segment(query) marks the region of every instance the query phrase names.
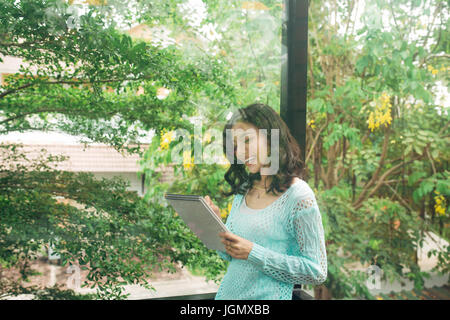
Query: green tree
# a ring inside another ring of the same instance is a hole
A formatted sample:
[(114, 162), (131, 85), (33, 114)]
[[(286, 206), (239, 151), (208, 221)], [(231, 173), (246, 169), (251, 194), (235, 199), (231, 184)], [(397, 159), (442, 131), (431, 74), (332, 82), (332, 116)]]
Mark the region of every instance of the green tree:
[[(425, 274), (419, 269), (415, 252), (422, 244), (424, 232), (430, 229), (429, 222), (423, 209), (434, 189), (448, 196), (448, 134), (448, 114), (432, 92), (437, 80), (448, 83), (448, 46), (441, 42), (448, 36), (448, 5), (442, 1), (379, 1), (363, 3), (359, 1), (348, 1), (344, 7), (329, 1), (311, 2), (309, 26), (311, 32), (309, 52), (309, 118), (315, 123), (306, 130), (309, 143), (306, 161), (313, 162), (314, 182), (316, 187), (324, 190), (322, 202), (328, 217), (330, 262), (332, 266), (330, 276), (325, 285), (335, 297), (348, 297), (352, 294), (370, 297), (361, 275), (345, 276), (345, 261), (376, 264), (383, 270), (385, 279), (413, 279), (415, 286), (422, 287)], [(358, 27), (354, 15), (362, 10), (362, 25)], [(337, 209), (333, 200), (338, 201), (341, 208)], [(337, 255), (338, 250), (343, 250), (344, 256)], [(439, 270), (446, 265), (440, 264)], [(430, 21), (425, 24), (418, 21)]]
[[(23, 1), (0, 1), (0, 59), (7, 55), (21, 58), (23, 62), (17, 74), (4, 75), (0, 91), (0, 134), (33, 130), (63, 132), (83, 137), (85, 143), (102, 142), (128, 152), (142, 153), (140, 138), (152, 130), (158, 132), (167, 127), (188, 127), (187, 118), (196, 112), (195, 98), (199, 95), (213, 95), (231, 92), (224, 69), (215, 59), (198, 59), (194, 62), (186, 60), (175, 46), (163, 47), (132, 39), (114, 23), (115, 19), (127, 19), (130, 10), (118, 2), (108, 5), (90, 5), (83, 14), (75, 12), (73, 4), (64, 1), (25, 0)], [(183, 259), (181, 254), (173, 250), (172, 241), (179, 241), (176, 230), (185, 230), (157, 201), (149, 202), (126, 190), (128, 185), (120, 179), (98, 181), (88, 174), (75, 174), (54, 169), (55, 162), (61, 160), (50, 157), (36, 161), (30, 160), (18, 145), (2, 145), (1, 178), (0, 256), (1, 268), (19, 267), (24, 281), (30, 274), (29, 262), (49, 242), (61, 256), (63, 265), (77, 264), (89, 269), (88, 284), (97, 287), (101, 298), (124, 298), (122, 284), (139, 283), (151, 289), (146, 279), (156, 267), (173, 269), (172, 263)], [(2, 279), (0, 294), (27, 292), (22, 281), (12, 283)], [(165, 99), (157, 97), (159, 88), (169, 89), (170, 93)], [(65, 205), (57, 201), (58, 197), (75, 201), (77, 205)], [(227, 108), (227, 102), (222, 99), (222, 107)], [(142, 4), (141, 9), (149, 8)]]

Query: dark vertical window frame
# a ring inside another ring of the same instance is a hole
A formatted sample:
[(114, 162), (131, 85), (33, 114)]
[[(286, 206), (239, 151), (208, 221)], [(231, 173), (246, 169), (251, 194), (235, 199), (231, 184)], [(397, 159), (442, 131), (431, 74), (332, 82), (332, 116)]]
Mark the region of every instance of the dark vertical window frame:
[[(289, 127), (290, 131), (299, 144), (301, 151), (302, 160), (304, 161), (306, 156), (306, 123), (307, 101), (307, 69), (308, 35), (308, 12), (309, 4), (308, 0), (284, 0), (284, 14), (282, 24), (282, 58), (280, 115)], [(299, 299), (302, 292), (300, 284), (294, 285), (293, 298), (295, 300)]]
[(306, 116), (307, 108), (306, 104), (307, 100), (307, 57), (308, 35), (308, 10), (309, 4), (308, 0), (284, 0), (284, 5), (285, 11), (282, 29), (282, 58), (281, 85), (280, 115), (288, 126), (292, 134), (299, 144), (302, 152), (302, 160), (305, 160), (306, 154)]

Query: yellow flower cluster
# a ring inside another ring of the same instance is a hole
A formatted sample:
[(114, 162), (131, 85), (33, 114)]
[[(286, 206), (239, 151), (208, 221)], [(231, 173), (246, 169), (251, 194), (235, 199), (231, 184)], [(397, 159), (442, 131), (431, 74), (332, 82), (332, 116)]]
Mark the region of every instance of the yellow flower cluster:
[(313, 129), (317, 126), (313, 123), (316, 122), (314, 120), (310, 120), (308, 123), (309, 126)]
[(434, 75), (438, 74), (440, 72), (445, 72), (445, 71), (450, 69), (450, 67), (448, 67), (442, 66), (439, 70), (434, 68), (433, 66), (429, 65), (427, 67), (428, 71), (432, 73)]
[(232, 207), (232, 203), (230, 202), (229, 202), (226, 209), (220, 209), (221, 215), (222, 218), (226, 218), (228, 216), (230, 212)]
[(434, 210), (435, 208), (435, 213), (436, 213), (441, 216), (444, 216), (446, 212), (446, 205), (444, 196), (440, 194), (436, 189), (435, 192), (438, 195), (434, 197), (435, 201)]
[(160, 142), (160, 150), (167, 150), (170, 144), (174, 139), (173, 134), (174, 136), (174, 132), (172, 131), (168, 131), (165, 129), (163, 129), (162, 132)]
[(369, 129), (373, 132), (375, 128), (378, 128), (379, 126), (384, 124), (387, 128), (387, 124), (391, 124), (392, 119), (391, 114), (391, 108), (392, 106), (390, 102), (390, 97), (387, 93), (383, 92), (381, 96), (378, 100), (376, 106), (375, 112), (371, 111), (367, 122), (369, 126)]
[(194, 167), (194, 159), (193, 155), (191, 158), (191, 151), (189, 150), (187, 150), (183, 152), (183, 166), (185, 170), (189, 170)]

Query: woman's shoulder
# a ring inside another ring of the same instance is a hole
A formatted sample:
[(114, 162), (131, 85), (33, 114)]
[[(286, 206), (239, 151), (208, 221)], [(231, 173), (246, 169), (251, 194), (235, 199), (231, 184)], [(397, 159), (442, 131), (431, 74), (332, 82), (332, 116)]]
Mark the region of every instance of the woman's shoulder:
[(235, 203), (239, 203), (241, 200), (245, 195), (245, 192), (244, 194), (236, 192), (233, 197), (232, 204), (233, 206)]
[(292, 201), (296, 201), (310, 198), (315, 200), (315, 195), (313, 190), (306, 181), (303, 180), (299, 178), (296, 179), (299, 179), (293, 182), (292, 187), (293, 189), (290, 195), (291, 202)]

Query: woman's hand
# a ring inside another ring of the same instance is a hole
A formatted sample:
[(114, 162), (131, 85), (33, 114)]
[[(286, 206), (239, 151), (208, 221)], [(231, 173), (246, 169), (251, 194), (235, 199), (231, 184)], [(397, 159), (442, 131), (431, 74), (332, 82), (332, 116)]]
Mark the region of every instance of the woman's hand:
[(212, 201), (209, 196), (205, 196), (204, 198), (206, 202), (213, 210), (216, 215), (220, 218), (221, 218), (221, 215), (220, 210)]
[(253, 242), (250, 241), (229, 232), (222, 232), (218, 234), (222, 238), (221, 242), (225, 244), (226, 252), (233, 258), (246, 260), (251, 251), (253, 247)]

